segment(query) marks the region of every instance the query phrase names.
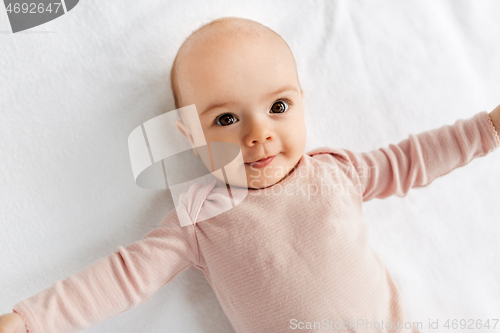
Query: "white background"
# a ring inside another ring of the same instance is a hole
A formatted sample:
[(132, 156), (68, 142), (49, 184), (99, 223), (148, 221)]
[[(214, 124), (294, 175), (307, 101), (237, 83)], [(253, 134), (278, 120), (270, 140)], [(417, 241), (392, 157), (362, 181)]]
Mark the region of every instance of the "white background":
[[(133, 179), (126, 140), (131, 131), (142, 123), (175, 108), (168, 79), (172, 62), (183, 39), (202, 24), (223, 16), (238, 16), (253, 19), (275, 30), (289, 43), (297, 62), (301, 85), (304, 90), (308, 139), (306, 152), (322, 145), (364, 152), (404, 140), (411, 133), (417, 133), (470, 117), (481, 111), (492, 111), (500, 102), (500, 2), (492, 0), (473, 0), (268, 1), (108, 1), (86, 0), (62, 17), (23, 33), (12, 34), (4, 7), (0, 11), (0, 313), (10, 312), (12, 306), (110, 253), (137, 240), (154, 227), (173, 206), (169, 192), (138, 188)], [(430, 186), (411, 190), (405, 198), (374, 199), (364, 204), (363, 211), (374, 248), (387, 265), (401, 290), (409, 318), (425, 323), (439, 319), (441, 333), (445, 318), (482, 320), (500, 318), (500, 212), (500, 149), (434, 181)], [(202, 272), (191, 267), (157, 292), (150, 301), (90, 328), (85, 332), (234, 332)], [(458, 329), (449, 332), (471, 332)]]

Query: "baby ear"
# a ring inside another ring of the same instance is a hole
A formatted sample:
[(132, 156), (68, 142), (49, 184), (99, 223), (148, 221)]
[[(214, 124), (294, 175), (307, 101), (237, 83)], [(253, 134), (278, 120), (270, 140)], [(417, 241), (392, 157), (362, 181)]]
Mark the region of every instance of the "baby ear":
[(186, 125), (182, 120), (178, 119), (175, 123), (177, 130), (186, 138), (193, 149), (193, 152), (195, 156), (199, 156), (199, 154), (196, 149), (195, 146), (194, 142), (193, 137), (189, 129)]
[(304, 97), (304, 92), (301, 88), (301, 95), (303, 99)]

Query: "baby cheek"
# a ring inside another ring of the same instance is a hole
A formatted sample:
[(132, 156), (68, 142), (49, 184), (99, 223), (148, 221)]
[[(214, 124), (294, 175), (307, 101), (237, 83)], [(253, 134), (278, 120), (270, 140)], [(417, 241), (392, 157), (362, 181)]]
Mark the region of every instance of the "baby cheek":
[(220, 131), (207, 130), (209, 131), (205, 131), (205, 136), (207, 143), (210, 142), (234, 142), (234, 140), (232, 140), (232, 137), (226, 134), (220, 133)]
[(286, 139), (283, 143), (283, 149), (285, 157), (291, 162), (291, 161), (296, 159), (299, 154), (300, 156), (301, 145), (301, 141), (299, 137), (295, 136)]
[(305, 143), (306, 139), (306, 135), (305, 126), (300, 125), (302, 126), (299, 126), (295, 127), (293, 131), (289, 131), (287, 135), (288, 137), (288, 141), (292, 143), (295, 147), (299, 147), (306, 144)]
[(290, 148), (293, 153), (295, 159), (296, 158), (297, 158), (303, 154), (305, 150), (307, 137), (306, 134), (305, 130), (301, 131), (294, 131), (291, 139), (290, 140), (291, 147)]

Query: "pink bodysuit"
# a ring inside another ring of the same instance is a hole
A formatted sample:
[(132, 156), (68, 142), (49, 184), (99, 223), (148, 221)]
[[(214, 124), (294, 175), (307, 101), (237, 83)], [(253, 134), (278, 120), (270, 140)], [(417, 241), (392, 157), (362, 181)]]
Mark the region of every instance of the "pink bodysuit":
[[(451, 125), (413, 135), (398, 144), (365, 153), (356, 153), (342, 149), (318, 148), (302, 156), (295, 169), (277, 184), (262, 190), (251, 190), (242, 202), (224, 213), (192, 225), (181, 227), (175, 210), (171, 210), (155, 229), (127, 247), (118, 246), (116, 251), (14, 306), (13, 310), (22, 316), (30, 333), (59, 333), (79, 331), (150, 300), (155, 292), (191, 265), (202, 270), (218, 298), (225, 313), (238, 333), (273, 333), (295, 331), (317, 332), (420, 332), (407, 317), (398, 288), (382, 261), (369, 245), (367, 229), (362, 219), (362, 203), (373, 198), (385, 198), (391, 195), (405, 196), (410, 188), (426, 186), (436, 178), (500, 147), (500, 141), (487, 113), (483, 111), (468, 119), (460, 119)], [(225, 188), (215, 185), (207, 190), (197, 192), (187, 205), (190, 216), (197, 216), (217, 205)]]

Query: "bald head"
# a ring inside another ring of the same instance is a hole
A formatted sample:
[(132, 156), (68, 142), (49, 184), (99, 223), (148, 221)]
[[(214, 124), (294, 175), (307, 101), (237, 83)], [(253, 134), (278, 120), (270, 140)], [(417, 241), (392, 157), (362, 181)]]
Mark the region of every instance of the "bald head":
[(291, 51), (287, 43), (275, 32), (271, 29), (257, 22), (248, 19), (235, 17), (225, 17), (210, 22), (195, 30), (184, 42), (181, 46), (176, 56), (172, 66), (170, 80), (176, 109), (189, 105), (182, 94), (183, 88), (187, 83), (188, 78), (184, 75), (185, 69), (192, 65), (196, 58), (193, 54), (202, 54), (212, 48), (222, 49), (224, 53), (230, 52), (240, 47), (244, 44), (249, 44), (256, 48), (262, 45), (273, 45), (273, 47), (278, 49), (282, 56), (292, 63), (298, 80), (295, 60)]

